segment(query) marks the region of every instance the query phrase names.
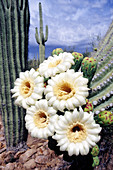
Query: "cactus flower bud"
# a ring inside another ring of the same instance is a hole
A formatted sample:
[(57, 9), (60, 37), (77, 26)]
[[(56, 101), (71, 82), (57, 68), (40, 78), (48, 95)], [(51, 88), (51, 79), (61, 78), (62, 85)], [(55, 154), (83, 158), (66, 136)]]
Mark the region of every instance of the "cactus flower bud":
[(92, 148), (91, 155), (94, 156), (98, 156), (99, 152), (99, 148), (98, 145), (96, 145)]
[(94, 51), (97, 51), (97, 48), (94, 48)]
[(81, 68), (81, 72), (82, 71), (85, 78), (88, 78), (89, 82), (89, 84), (92, 79), (96, 71), (97, 66), (97, 62), (96, 59), (92, 58), (94, 57), (88, 58), (90, 57), (85, 57), (82, 62)]
[(35, 70), (38, 71), (40, 69), (38, 68)]
[(79, 67), (80, 68), (82, 60), (83, 60), (83, 55), (82, 54), (77, 52), (73, 52), (72, 54), (74, 57), (74, 61), (75, 63), (72, 67), (73, 70), (74, 68), (75, 72), (78, 71)]
[(86, 105), (84, 109), (84, 112), (88, 112), (93, 111), (93, 105), (91, 101), (90, 103), (88, 99), (86, 99)]
[(100, 112), (95, 118), (95, 119), (98, 123), (103, 125), (106, 126), (113, 124), (113, 114), (109, 111), (105, 111), (107, 110)]
[(100, 161), (99, 160), (98, 156), (94, 157), (93, 158), (93, 162), (92, 167), (98, 166)]
[(63, 53), (63, 49), (59, 48), (57, 48), (52, 51), (52, 56), (55, 55), (60, 55), (58, 54)]

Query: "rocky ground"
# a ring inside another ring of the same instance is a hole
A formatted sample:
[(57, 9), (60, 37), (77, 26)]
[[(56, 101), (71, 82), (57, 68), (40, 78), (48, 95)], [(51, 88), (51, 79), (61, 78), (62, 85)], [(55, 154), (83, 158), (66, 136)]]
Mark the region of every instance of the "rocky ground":
[(2, 121), (1, 120), (1, 114), (0, 117), (0, 170), (32, 170), (30, 169), (39, 170), (51, 170), (51, 169), (55, 170), (60, 169), (61, 166), (64, 169), (69, 169), (69, 163), (65, 161), (63, 161), (63, 156), (61, 155), (56, 155), (53, 151), (48, 148), (48, 141), (46, 140), (41, 140), (36, 138), (32, 138), (29, 134), (27, 141), (27, 145), (28, 149), (19, 151), (16, 153), (13, 151), (6, 151), (5, 137), (4, 137)]
[[(90, 156), (78, 157), (73, 161), (67, 156), (63, 157), (63, 154), (56, 153), (51, 149), (48, 146), (48, 140), (41, 140), (36, 138), (32, 138), (29, 134), (27, 141), (27, 150), (21, 150), (15, 153), (14, 151), (6, 151), (6, 146), (5, 142), (4, 131), (1, 119), (1, 114), (0, 116), (0, 170), (33, 170), (31, 169), (38, 170), (62, 170), (75, 169), (77, 170), (92, 169), (94, 168), (91, 168), (92, 161), (91, 154)], [(112, 170), (113, 168), (113, 147), (111, 144), (112, 142), (108, 140), (104, 139), (101, 141), (100, 148), (100, 156), (99, 154), (100, 161), (100, 165), (95, 168), (94, 169), (103, 170)], [(113, 134), (110, 138), (113, 142)], [(49, 144), (51, 144), (50, 141)]]

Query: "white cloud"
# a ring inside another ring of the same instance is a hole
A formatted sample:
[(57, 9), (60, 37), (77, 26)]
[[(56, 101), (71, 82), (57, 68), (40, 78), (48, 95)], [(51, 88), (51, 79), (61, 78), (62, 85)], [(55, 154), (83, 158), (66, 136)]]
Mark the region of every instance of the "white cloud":
[[(42, 4), (43, 18), (44, 36), (45, 34), (45, 25), (47, 24), (49, 28), (49, 35), (48, 40), (46, 44), (48, 45), (52, 44), (71, 45), (73, 45), (80, 42), (85, 42), (89, 40), (90, 36), (97, 35), (101, 33), (101, 35), (104, 35), (107, 30), (108, 26), (109, 23), (110, 25), (110, 18), (112, 19), (113, 14), (112, 11), (108, 11), (109, 17), (108, 15), (103, 17), (104, 14), (100, 11), (97, 9), (103, 7), (106, 3), (108, 1), (104, 0), (88, 1), (89, 0), (83, 1), (85, 0), (60, 0), (56, 1), (44, 0), (39, 1), (41, 2)], [(29, 44), (31, 45), (35, 45), (37, 44), (35, 38), (35, 27), (39, 27), (39, 10), (38, 3), (40, 2), (37, 0), (29, 0), (30, 4), (30, 24), (31, 22), (30, 29), (30, 35)], [(95, 8), (95, 11), (92, 9)]]
[(94, 39), (99, 35), (101, 35), (102, 38), (107, 31), (108, 27), (106, 24), (99, 23), (101, 24), (99, 24), (92, 26), (88, 32), (88, 36), (90, 40), (91, 43), (92, 39)]
[(85, 17), (83, 16), (87, 13), (88, 9), (89, 8), (81, 8), (83, 9), (79, 8), (78, 9), (73, 12), (73, 13), (66, 17), (67, 22), (68, 20), (75, 21), (79, 20), (79, 18)]

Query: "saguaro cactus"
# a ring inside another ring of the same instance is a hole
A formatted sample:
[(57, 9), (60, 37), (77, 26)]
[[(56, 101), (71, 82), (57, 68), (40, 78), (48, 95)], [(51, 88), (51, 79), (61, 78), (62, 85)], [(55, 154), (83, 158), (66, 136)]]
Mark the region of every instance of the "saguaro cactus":
[(35, 36), (36, 40), (39, 45), (39, 53), (40, 61), (39, 59), (40, 63), (39, 64), (43, 62), (45, 58), (45, 42), (47, 41), (48, 37), (48, 27), (46, 24), (46, 30), (45, 34), (46, 34), (44, 38), (43, 27), (42, 12), (41, 2), (40, 4), (39, 2), (39, 9), (40, 23), (40, 29), (39, 34), (40, 32), (40, 38), (38, 34), (38, 29), (36, 26), (36, 31)]
[(98, 64), (97, 70), (95, 74), (95, 75), (92, 80), (91, 85), (92, 91), (90, 95), (90, 101), (92, 101), (94, 106), (94, 112), (98, 114), (100, 112), (106, 110), (113, 111), (113, 22), (112, 22), (104, 38), (101, 43), (100, 42), (97, 52), (92, 56), (97, 60)]
[(1, 92), (0, 90), (1, 100), (2, 116), (5, 132), (6, 141), (7, 149), (12, 149), (16, 146), (23, 143), (26, 139), (26, 137), (27, 133), (25, 129), (24, 118), (25, 113), (23, 109), (18, 107), (14, 105), (14, 101), (11, 97), (11, 93), (10, 90), (14, 87), (14, 83), (15, 79), (19, 76), (19, 72), (24, 71), (26, 67), (27, 62), (28, 50), (28, 42), (29, 20), (29, 11), (28, 0), (0, 0), (0, 80)]

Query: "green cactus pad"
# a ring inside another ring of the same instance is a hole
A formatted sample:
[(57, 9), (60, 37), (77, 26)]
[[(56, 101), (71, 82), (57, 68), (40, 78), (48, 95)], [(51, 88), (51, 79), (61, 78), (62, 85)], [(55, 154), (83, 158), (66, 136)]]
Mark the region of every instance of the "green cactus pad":
[(98, 145), (96, 145), (92, 148), (91, 155), (95, 157), (96, 155), (97, 157), (99, 153), (99, 149)]
[(83, 55), (82, 54), (77, 52), (73, 52), (72, 54), (74, 57), (74, 61), (75, 63), (72, 67), (73, 70), (74, 68), (75, 72), (78, 71), (79, 67), (80, 68), (82, 60), (83, 60)]
[(98, 166), (100, 161), (99, 160), (98, 156), (94, 157), (93, 158), (93, 162), (92, 167)]
[(52, 51), (52, 56), (55, 55), (60, 55), (58, 54), (63, 53), (63, 49), (59, 48), (57, 48)]
[(100, 112), (95, 118), (95, 119), (98, 123), (104, 125), (102, 126), (107, 126), (113, 124), (113, 114), (109, 111), (105, 111), (107, 110)]
[(82, 62), (81, 69), (82, 73), (83, 71), (83, 75), (86, 79), (87, 77), (89, 81), (89, 85), (96, 71), (97, 67), (97, 63), (96, 59), (92, 58), (94, 57), (88, 58), (90, 57), (85, 57)]

